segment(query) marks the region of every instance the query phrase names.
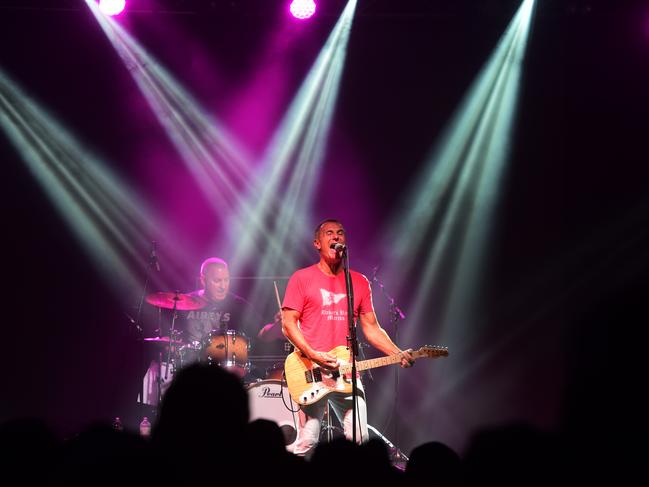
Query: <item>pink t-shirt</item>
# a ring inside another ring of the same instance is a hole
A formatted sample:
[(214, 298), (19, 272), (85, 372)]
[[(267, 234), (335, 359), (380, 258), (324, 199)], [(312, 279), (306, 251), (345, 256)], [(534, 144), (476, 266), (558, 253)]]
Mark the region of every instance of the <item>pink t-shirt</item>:
[[(290, 277), (283, 303), (283, 307), (295, 310), (301, 313), (299, 326), (306, 340), (313, 349), (320, 351), (328, 351), (339, 345), (347, 345), (348, 325), (347, 298), (344, 273), (340, 273), (336, 276), (329, 276), (322, 272), (318, 266), (315, 264), (309, 267), (298, 270)], [(370, 285), (365, 276), (352, 270), (351, 275), (354, 292), (354, 315), (356, 319), (361, 314), (374, 311), (373, 306)]]

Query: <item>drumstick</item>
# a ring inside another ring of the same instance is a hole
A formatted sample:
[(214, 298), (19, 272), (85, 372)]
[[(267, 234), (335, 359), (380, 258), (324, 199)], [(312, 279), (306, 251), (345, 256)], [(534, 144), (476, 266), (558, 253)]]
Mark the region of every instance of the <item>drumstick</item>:
[(276, 297), (280, 314), (281, 314), (282, 310), (281, 303), (280, 299), (277, 285), (276, 281), (273, 281)]
[[(273, 281), (277, 302), (278, 304), (281, 321), (283, 327), (283, 315), (282, 310), (281, 303), (278, 290), (276, 281)], [(291, 341), (287, 336), (286, 338), (291, 344), (294, 348), (294, 350), (297, 350), (297, 348)]]

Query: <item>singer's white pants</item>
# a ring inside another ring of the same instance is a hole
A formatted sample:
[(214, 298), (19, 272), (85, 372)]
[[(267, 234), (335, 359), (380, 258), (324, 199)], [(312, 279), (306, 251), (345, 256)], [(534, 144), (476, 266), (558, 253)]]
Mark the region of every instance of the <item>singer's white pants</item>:
[[(294, 447), (293, 454), (303, 456), (317, 445), (320, 434), (321, 425), (328, 402), (344, 429), (345, 436), (350, 442), (352, 438), (352, 395), (334, 392), (312, 405), (301, 407), (298, 413), (297, 432), (297, 437)], [(357, 412), (356, 425), (357, 443), (368, 441), (369, 436), (367, 425), (367, 410), (362, 383), (358, 380)]]

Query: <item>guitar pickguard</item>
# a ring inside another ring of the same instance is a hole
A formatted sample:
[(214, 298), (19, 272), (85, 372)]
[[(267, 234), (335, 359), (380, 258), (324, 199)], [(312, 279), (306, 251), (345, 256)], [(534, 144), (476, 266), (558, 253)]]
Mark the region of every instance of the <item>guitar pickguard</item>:
[(347, 388), (346, 383), (350, 382), (345, 376), (340, 374), (338, 370), (329, 371), (314, 364), (313, 369), (305, 371), (305, 378), (307, 382), (311, 384), (310, 387), (306, 388), (300, 396), (300, 403), (312, 403), (318, 400), (325, 395), (331, 392), (338, 391), (345, 391)]

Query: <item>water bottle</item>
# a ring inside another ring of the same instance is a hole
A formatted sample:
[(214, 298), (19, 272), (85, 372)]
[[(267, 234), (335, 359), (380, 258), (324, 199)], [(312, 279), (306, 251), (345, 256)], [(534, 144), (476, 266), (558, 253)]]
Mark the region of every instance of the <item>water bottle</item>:
[(115, 417), (112, 424), (113, 429), (117, 431), (123, 431), (123, 426), (120, 418), (119, 417)]
[(145, 437), (149, 437), (151, 433), (151, 424), (147, 417), (145, 416), (141, 422), (139, 426), (139, 429), (141, 436)]

